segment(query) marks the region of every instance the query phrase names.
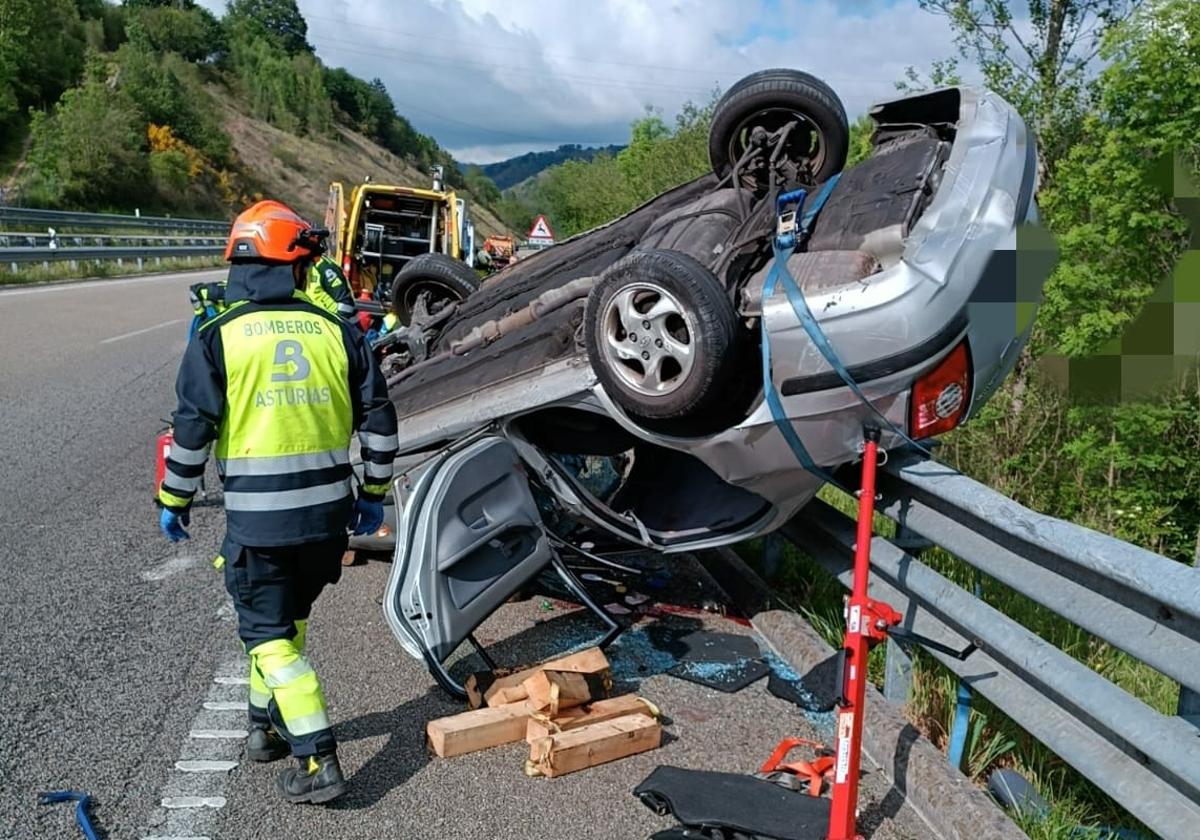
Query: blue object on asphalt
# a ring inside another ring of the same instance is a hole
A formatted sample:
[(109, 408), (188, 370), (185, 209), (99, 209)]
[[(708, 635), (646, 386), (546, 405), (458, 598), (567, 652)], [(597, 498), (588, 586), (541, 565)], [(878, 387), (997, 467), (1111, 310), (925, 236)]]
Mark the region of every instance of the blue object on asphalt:
[(77, 823), (88, 840), (99, 840), (99, 836), (91, 822), (89, 811), (92, 799), (90, 795), (82, 792), (69, 790), (62, 790), (41, 793), (38, 799), (39, 803), (44, 805), (76, 800), (77, 804), (75, 814)]

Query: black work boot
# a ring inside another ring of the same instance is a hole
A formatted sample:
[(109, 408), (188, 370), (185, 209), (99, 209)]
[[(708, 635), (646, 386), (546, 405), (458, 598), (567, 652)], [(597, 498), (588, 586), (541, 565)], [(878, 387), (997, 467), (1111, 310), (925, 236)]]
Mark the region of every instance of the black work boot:
[(298, 767), (285, 769), (278, 778), (277, 788), (281, 795), (290, 802), (319, 804), (327, 802), (343, 794), (348, 788), (335, 752), (328, 754), (298, 758)]
[(251, 725), (246, 743), (246, 756), (253, 761), (263, 763), (275, 761), (290, 754), (290, 749), (286, 740), (270, 726)]

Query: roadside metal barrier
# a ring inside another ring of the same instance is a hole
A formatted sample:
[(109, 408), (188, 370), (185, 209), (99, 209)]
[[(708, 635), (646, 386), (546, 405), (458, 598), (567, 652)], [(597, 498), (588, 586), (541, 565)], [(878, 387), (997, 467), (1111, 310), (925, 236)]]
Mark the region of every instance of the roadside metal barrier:
[(136, 229), (160, 232), (170, 231), (200, 234), (225, 235), (228, 231), (230, 221), (77, 212), (6, 206), (0, 206), (0, 229), (16, 226), (44, 226), (59, 229), (75, 228), (98, 229)]
[(0, 264), (7, 264), (10, 271), (16, 272), (22, 264), (41, 264), (47, 267), (53, 262), (69, 262), (73, 267), (82, 262), (100, 263), (114, 261), (120, 266), (127, 260), (135, 263), (141, 269), (148, 260), (160, 265), (162, 259), (183, 258), (190, 262), (192, 257), (217, 255), (224, 253), (224, 242), (217, 244), (199, 244), (93, 247), (18, 247), (0, 248)]
[[(958, 650), (973, 642), (978, 648), (961, 661), (939, 650), (926, 650), (960, 679), (960, 688), (979, 693), (1151, 829), (1165, 838), (1196, 836), (1200, 820), (1200, 570), (1086, 528), (1039, 514), (938, 462), (897, 454), (879, 473), (879, 511), (900, 525), (897, 539), (873, 538), (871, 596), (889, 603), (905, 617), (900, 626)], [(904, 551), (914, 534), (948, 551), (980, 573), (1012, 589), (1181, 684), (1178, 715), (1164, 715)], [(821, 500), (814, 500), (782, 533), (846, 586), (850, 586), (855, 521)], [(889, 639), (885, 697), (903, 702), (908, 694), (906, 655)]]
[(200, 235), (180, 236), (126, 234), (82, 234), (76, 233), (58, 234), (0, 231), (0, 249), (23, 247), (53, 248), (62, 247), (107, 247), (124, 246), (129, 247), (157, 245), (162, 246), (187, 246), (194, 245), (205, 246), (224, 245), (226, 237)]

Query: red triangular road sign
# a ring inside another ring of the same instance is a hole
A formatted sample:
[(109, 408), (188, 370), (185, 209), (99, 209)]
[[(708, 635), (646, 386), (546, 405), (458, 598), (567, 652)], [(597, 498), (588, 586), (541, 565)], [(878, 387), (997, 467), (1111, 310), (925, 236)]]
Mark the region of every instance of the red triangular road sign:
[(554, 241), (554, 236), (544, 215), (539, 215), (533, 224), (527, 238), (533, 240)]

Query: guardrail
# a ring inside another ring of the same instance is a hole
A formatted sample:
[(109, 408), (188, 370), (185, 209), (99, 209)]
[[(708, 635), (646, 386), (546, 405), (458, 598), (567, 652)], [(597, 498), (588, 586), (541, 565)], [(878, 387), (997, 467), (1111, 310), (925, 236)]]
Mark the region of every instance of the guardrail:
[(47, 233), (37, 233), (0, 231), (0, 249), (24, 247), (111, 247), (120, 246), (131, 247), (156, 245), (167, 246), (207, 246), (224, 245), (225, 236), (205, 235), (178, 236), (127, 234), (79, 234), (73, 233), (51, 236)]
[(40, 226), (53, 227), (57, 230), (73, 228), (96, 229), (135, 229), (223, 235), (228, 232), (229, 221), (76, 212), (5, 206), (0, 206), (0, 227), (19, 226)]
[(8, 265), (10, 271), (16, 272), (20, 265), (40, 263), (47, 266), (52, 262), (68, 262), (73, 265), (83, 262), (99, 262), (115, 261), (121, 265), (126, 259), (135, 262), (140, 269), (148, 259), (160, 264), (163, 258), (186, 258), (223, 254), (224, 243), (206, 245), (139, 246), (81, 247), (30, 247), (0, 248), (0, 265)]
[[(962, 661), (933, 649), (928, 651), (974, 692), (978, 692), (1149, 827), (1165, 838), (1196, 836), (1200, 822), (1200, 722), (1196, 700), (1200, 685), (1200, 570), (1093, 531), (1033, 511), (935, 461), (900, 456), (881, 470), (879, 511), (900, 523), (903, 533), (915, 533), (950, 552), (980, 572), (1022, 594), (1180, 683), (1180, 716), (1163, 715), (915, 558), (896, 542), (877, 536), (872, 543), (871, 596), (890, 604), (904, 616), (903, 627), (959, 650), (972, 641), (979, 647)], [(817, 499), (784, 529), (784, 534), (848, 587), (851, 581), (855, 522), (831, 506)], [(902, 651), (889, 641), (888, 681), (903, 680)], [(903, 698), (908, 692), (890, 685), (885, 695)]]

